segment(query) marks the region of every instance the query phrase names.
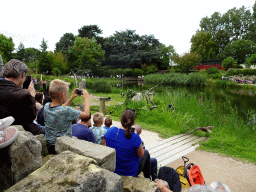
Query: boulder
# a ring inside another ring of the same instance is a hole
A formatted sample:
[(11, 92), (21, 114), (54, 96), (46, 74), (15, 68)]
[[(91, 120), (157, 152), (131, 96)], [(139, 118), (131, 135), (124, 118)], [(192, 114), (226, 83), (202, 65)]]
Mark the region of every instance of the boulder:
[(7, 188), (21, 180), (28, 175), (34, 171), (42, 166), (42, 160), (41, 153), (42, 147), (40, 142), (32, 133), (25, 131), (20, 131), (15, 141), (10, 145), (0, 150), (1, 157), (0, 160), (0, 188), (2, 189)]
[(86, 157), (74, 153), (69, 151), (66, 151), (53, 157), (44, 165), (39, 169), (30, 174), (29, 176), (19, 182), (5, 192), (13, 192), (36, 191), (40, 192), (49, 191), (69, 191), (80, 192), (84, 191), (88, 192), (101, 191), (111, 192), (118, 191), (123, 192), (123, 187), (122, 178), (116, 174), (110, 172), (101, 168), (96, 165), (96, 161), (91, 158)]
[(143, 97), (141, 92), (137, 92), (136, 95), (131, 99), (134, 101), (142, 101)]
[(42, 134), (34, 136), (39, 140), (42, 146), (42, 152), (41, 153), (44, 158), (47, 154), (48, 156), (48, 153), (46, 141), (45, 136)]
[(57, 138), (55, 148), (56, 152), (59, 153), (63, 152), (68, 150), (81, 155), (92, 158), (96, 161), (99, 166), (108, 170), (114, 172), (115, 168), (116, 160), (116, 154), (115, 149), (109, 147), (96, 144), (83, 140), (71, 138), (67, 136), (65, 136)]
[(15, 128), (19, 131), (25, 131), (22, 125), (12, 125), (9, 127), (14, 127)]
[(123, 181), (124, 189), (125, 192), (160, 192), (160, 191), (156, 183), (151, 181), (148, 179), (140, 177), (134, 178), (136, 177), (126, 176), (122, 176)]
[(79, 84), (79, 89), (86, 89), (86, 81), (87, 80), (83, 79), (82, 80)]

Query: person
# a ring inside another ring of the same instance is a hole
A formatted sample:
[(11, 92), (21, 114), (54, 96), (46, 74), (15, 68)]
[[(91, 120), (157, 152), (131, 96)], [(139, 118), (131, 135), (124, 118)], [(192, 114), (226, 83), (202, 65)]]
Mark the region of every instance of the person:
[(14, 122), (14, 118), (11, 116), (1, 119), (0, 120), (0, 149), (8, 146), (12, 143), (14, 142), (18, 135), (18, 130), (15, 128), (13, 127), (7, 128)]
[(80, 96), (84, 97), (85, 106), (83, 112), (76, 110), (68, 106), (74, 98), (78, 96), (76, 93), (78, 89), (74, 89), (71, 95), (70, 99), (68, 99), (69, 87), (69, 83), (58, 79), (54, 79), (56, 80), (51, 81), (49, 88), (49, 94), (52, 100), (52, 103), (46, 103), (44, 107), (44, 118), (46, 130), (45, 131), (45, 136), (47, 144), (48, 152), (51, 154), (56, 154), (55, 148), (56, 138), (66, 135), (72, 137), (72, 121), (79, 119), (87, 118), (90, 116), (89, 95), (87, 91), (83, 89), (83, 95)]
[(131, 110), (128, 110), (124, 111), (121, 117), (121, 128), (113, 127), (107, 131), (107, 132), (104, 137), (102, 144), (115, 149), (116, 151), (116, 165), (115, 170), (114, 172), (119, 175), (136, 177), (138, 175), (140, 158), (144, 156), (144, 151), (142, 145), (141, 139), (139, 135), (132, 132), (131, 133), (131, 128), (134, 123), (135, 119), (135, 113)]
[(112, 124), (112, 119), (108, 117), (108, 118), (105, 119), (105, 125), (106, 126), (102, 127), (108, 131), (110, 128)]
[(72, 125), (72, 136), (74, 136), (78, 138), (79, 139), (95, 143), (95, 140), (93, 132), (88, 128), (89, 124), (89, 123), (91, 120), (91, 115), (87, 118), (82, 118), (80, 123), (79, 123)]
[(44, 107), (46, 103), (51, 102), (52, 102), (52, 98), (51, 100), (50, 96), (46, 95), (43, 101), (43, 107), (38, 111), (37, 116), (37, 123), (41, 125), (41, 126), (45, 126), (44, 119)]
[(95, 140), (95, 143), (98, 144), (102, 145), (103, 138), (107, 131), (107, 130), (102, 127), (103, 121), (103, 114), (101, 113), (95, 113), (93, 116), (94, 126), (89, 129), (93, 132)]
[[(150, 171), (151, 169), (150, 175), (153, 182), (157, 177), (157, 159), (155, 158), (150, 158)], [(140, 125), (137, 124), (133, 127), (135, 127), (135, 130), (138, 135), (140, 135), (142, 133), (142, 129)], [(144, 150), (146, 150), (145, 147), (144, 143), (142, 140), (142, 145)]]
[(28, 90), (21, 88), (25, 80), (28, 71), (28, 67), (20, 61), (15, 59), (12, 59), (4, 65), (0, 78), (0, 119), (4, 118), (8, 116), (12, 116), (15, 120), (13, 124), (22, 125), (25, 131), (28, 131), (35, 135), (44, 134), (44, 130), (40, 127), (33, 123), (33, 122), (36, 117), (35, 94), (35, 89), (31, 80)]
[(42, 106), (44, 94), (41, 92), (37, 92), (35, 96), (35, 100), (36, 104), (35, 102), (36, 108), (36, 115), (38, 112), (43, 106)]
[(173, 191), (169, 189), (168, 186), (169, 186), (167, 182), (163, 180), (159, 179), (155, 180), (155, 182), (156, 182), (158, 186), (160, 191), (163, 192), (171, 192)]

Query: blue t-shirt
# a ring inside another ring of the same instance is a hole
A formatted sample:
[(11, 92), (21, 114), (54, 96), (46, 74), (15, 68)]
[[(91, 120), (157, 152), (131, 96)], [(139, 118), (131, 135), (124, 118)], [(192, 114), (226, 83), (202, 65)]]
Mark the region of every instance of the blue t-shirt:
[(95, 143), (98, 144), (102, 145), (103, 137), (106, 133), (107, 131), (102, 127), (97, 127), (93, 126), (93, 127), (88, 128), (93, 132), (95, 140)]
[(106, 141), (106, 145), (109, 147), (114, 148), (116, 151), (116, 165), (115, 172), (119, 175), (136, 177), (137, 175), (139, 164), (140, 159), (137, 155), (137, 150), (140, 146), (142, 141), (139, 135), (132, 132), (131, 135), (132, 135), (130, 139), (128, 139), (124, 136), (126, 131), (122, 129), (118, 129), (117, 127), (111, 127), (107, 132), (104, 137)]
[(62, 105), (58, 106), (50, 107), (50, 103), (46, 103), (44, 107), (44, 118), (46, 130), (45, 131), (45, 137), (47, 142), (51, 145), (55, 145), (57, 136), (58, 137), (62, 137), (61, 136), (67, 135), (71, 137), (72, 133), (72, 128), (71, 130), (72, 125), (72, 121), (78, 119), (81, 113), (81, 111), (76, 110), (68, 106), (63, 107)]
[(107, 130), (107, 131), (111, 128), (109, 128), (105, 126), (103, 128)]
[(77, 123), (79, 124), (76, 124), (72, 125), (72, 136), (76, 136), (79, 139), (84, 140), (95, 143), (95, 140), (93, 132), (85, 125), (81, 124)]

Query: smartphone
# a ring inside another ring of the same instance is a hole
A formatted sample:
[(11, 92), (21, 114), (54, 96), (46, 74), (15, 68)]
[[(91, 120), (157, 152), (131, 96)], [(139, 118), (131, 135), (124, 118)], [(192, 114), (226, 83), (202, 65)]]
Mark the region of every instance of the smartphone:
[(28, 89), (29, 86), (31, 81), (31, 76), (26, 76), (26, 78), (23, 84), (23, 88), (26, 89)]
[(83, 91), (81, 89), (77, 89), (76, 92), (77, 95), (83, 95)]

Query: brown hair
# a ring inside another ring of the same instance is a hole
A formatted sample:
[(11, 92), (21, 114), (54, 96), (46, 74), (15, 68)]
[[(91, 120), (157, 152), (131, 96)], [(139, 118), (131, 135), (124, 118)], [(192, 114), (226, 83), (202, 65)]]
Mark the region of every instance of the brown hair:
[(81, 118), (81, 121), (84, 122), (88, 122), (91, 118), (91, 112), (89, 116), (86, 117), (88, 118)]
[(128, 110), (124, 111), (121, 117), (121, 123), (122, 125), (125, 129), (125, 134), (124, 136), (129, 139), (130, 137), (131, 139), (131, 127), (134, 123), (135, 119), (135, 113), (131, 110)]
[(35, 101), (39, 102), (41, 105), (43, 101), (43, 93), (41, 92), (37, 92), (35, 96)]
[(98, 112), (99, 113), (95, 113), (93, 116), (93, 120), (96, 127), (100, 125), (100, 124), (103, 120), (103, 114)]
[(105, 125), (106, 127), (110, 127), (112, 124), (112, 119), (108, 117), (108, 118), (105, 119)]

